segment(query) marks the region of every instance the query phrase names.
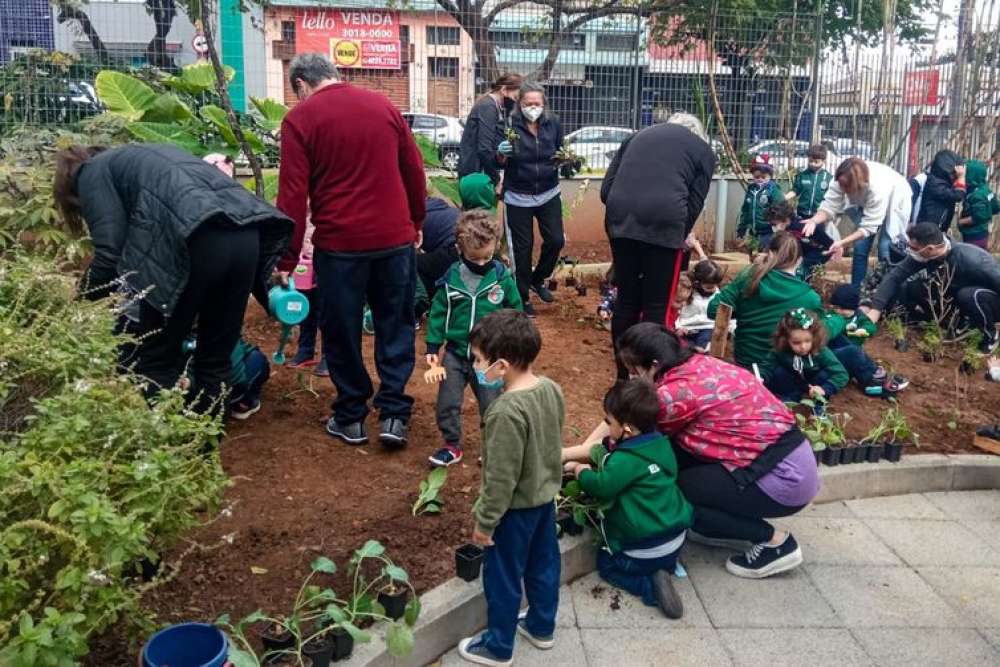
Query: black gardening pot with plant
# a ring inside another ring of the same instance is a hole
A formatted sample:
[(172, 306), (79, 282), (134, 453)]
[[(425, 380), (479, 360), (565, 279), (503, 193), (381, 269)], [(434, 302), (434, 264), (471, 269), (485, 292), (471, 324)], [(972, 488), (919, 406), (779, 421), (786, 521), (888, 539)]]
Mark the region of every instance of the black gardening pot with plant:
[(479, 577), (485, 552), (483, 548), (477, 545), (471, 544), (465, 544), (456, 549), (455, 557), (456, 561), (456, 570), (457, 576), (465, 581), (469, 582), (473, 581)]
[(391, 585), (382, 590), (378, 595), (378, 602), (385, 610), (386, 615), (393, 620), (397, 620), (403, 616), (405, 612), (408, 591), (404, 588), (399, 588)]
[(859, 442), (853, 442), (851, 448), (852, 458), (851, 462), (856, 464), (865, 462), (867, 455), (868, 448), (867, 444)]
[(333, 650), (331, 658), (332, 661), (337, 661), (349, 658), (352, 653), (354, 645), (354, 638), (347, 630), (341, 627), (336, 627), (330, 631), (329, 636), (333, 644)]
[(883, 456), (886, 461), (893, 462), (899, 462), (901, 459), (903, 446), (901, 442), (895, 441), (886, 441), (884, 444), (884, 451)]
[(268, 626), (260, 632), (260, 636), (263, 646), (265, 654), (292, 649), (295, 645), (295, 637), (285, 626), (275, 623)]
[(822, 451), (822, 456), (821, 458), (824, 465), (831, 466), (836, 466), (840, 464), (841, 458), (842, 447), (834, 445), (828, 445), (827, 448)]
[(853, 464), (854, 448), (849, 445), (846, 441), (840, 449), (840, 462), (842, 465)]
[(549, 291), (556, 291), (558, 288), (558, 280), (553, 278), (552, 278), (547, 281), (546, 286)]
[(572, 513), (567, 511), (560, 511), (557, 515), (557, 524), (560, 531), (560, 535), (569, 535), (573, 536), (582, 534), (583, 530), (583, 526), (577, 523)]
[(335, 649), (335, 642), (329, 631), (317, 637), (314, 637), (304, 644), (301, 651), (303, 657), (311, 658), (313, 667), (328, 667), (333, 657)]
[(884, 445), (881, 443), (870, 443), (867, 445), (866, 460), (867, 462), (876, 463), (880, 461), (883, 455), (884, 449)]

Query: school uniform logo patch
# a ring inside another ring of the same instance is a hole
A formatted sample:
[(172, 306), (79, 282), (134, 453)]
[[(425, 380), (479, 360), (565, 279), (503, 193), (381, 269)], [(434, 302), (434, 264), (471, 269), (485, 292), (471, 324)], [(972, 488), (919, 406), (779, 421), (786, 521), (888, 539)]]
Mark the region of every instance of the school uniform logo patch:
[(496, 305), (500, 304), (503, 300), (505, 295), (503, 288), (499, 285), (496, 285), (492, 288), (491, 288), (487, 295), (487, 299), (491, 304)]
[(650, 464), (648, 467), (649, 472), (651, 475), (655, 475), (661, 471), (661, 469), (658, 465), (658, 464), (653, 463), (655, 464)]

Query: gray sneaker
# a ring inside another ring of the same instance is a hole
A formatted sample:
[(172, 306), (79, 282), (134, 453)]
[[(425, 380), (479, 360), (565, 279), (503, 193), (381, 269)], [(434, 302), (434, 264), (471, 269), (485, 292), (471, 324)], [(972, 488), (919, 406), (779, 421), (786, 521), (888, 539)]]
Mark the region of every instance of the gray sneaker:
[(397, 448), (405, 446), (407, 442), (407, 424), (402, 419), (396, 418), (388, 418), (381, 421), (379, 439), (380, 443), (384, 446), (393, 448)]
[(665, 570), (658, 570), (653, 576), (653, 583), (658, 605), (665, 616), (670, 619), (680, 619), (683, 614), (683, 604), (671, 580), (670, 574)]
[(368, 437), (366, 425), (363, 421), (356, 422), (352, 424), (342, 425), (338, 423), (334, 417), (330, 417), (326, 423), (326, 432), (332, 437), (337, 438), (350, 445), (362, 445), (368, 443)]

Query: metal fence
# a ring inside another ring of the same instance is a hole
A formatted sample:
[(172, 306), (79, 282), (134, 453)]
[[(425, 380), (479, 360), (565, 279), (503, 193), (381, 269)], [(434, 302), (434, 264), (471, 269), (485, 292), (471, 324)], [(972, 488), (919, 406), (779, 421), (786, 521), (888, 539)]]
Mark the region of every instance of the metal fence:
[[(745, 163), (751, 153), (768, 152), (779, 168), (801, 168), (809, 142), (823, 140), (836, 160), (854, 154), (886, 161), (905, 173), (913, 173), (944, 145), (996, 163), (1000, 8), (994, 0), (961, 0), (959, 15), (913, 16), (914, 2), (787, 2), (788, 13), (726, 12), (727, 2), (671, 3), (671, 12), (657, 8), (667, 3), (480, 0), (272, 0), (264, 6), (233, 0), (218, 0), (216, 33), (223, 61), (236, 71), (230, 91), (238, 109), (248, 109), (250, 97), (269, 97), (294, 105), (287, 81), (287, 65), (297, 52), (320, 50), (332, 54), (346, 80), (383, 92), (407, 114), (414, 130), (432, 137), (447, 153), (461, 136), (460, 120), (499, 72), (514, 71), (546, 84), (549, 101), (577, 150), (599, 172), (626, 135), (681, 109), (699, 116), (708, 128), (724, 168)], [(102, 110), (93, 82), (99, 68), (127, 69), (153, 67), (171, 71), (204, 57), (204, 40), (185, 10), (191, 0), (0, 0), (0, 89), (5, 103), (0, 132), (25, 124), (71, 124)]]

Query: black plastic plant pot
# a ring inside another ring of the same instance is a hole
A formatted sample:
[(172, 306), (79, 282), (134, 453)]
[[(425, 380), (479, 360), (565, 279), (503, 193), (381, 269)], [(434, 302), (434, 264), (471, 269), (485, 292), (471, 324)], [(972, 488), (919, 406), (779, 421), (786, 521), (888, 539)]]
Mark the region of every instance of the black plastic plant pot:
[(853, 464), (853, 459), (854, 453), (853, 448), (846, 445), (840, 449), (840, 462), (842, 465)]
[(573, 287), (577, 286), (577, 278), (574, 276), (569, 276), (564, 279), (565, 286), (569, 287)]
[(900, 339), (895, 339), (894, 343), (894, 347), (896, 351), (904, 352), (908, 351), (909, 347), (909, 343), (907, 339), (904, 338)]
[(558, 279), (549, 279), (546, 286), (548, 290), (552, 291), (556, 291), (558, 288)]
[(824, 465), (831, 466), (836, 466), (840, 464), (841, 460), (841, 448), (828, 446), (825, 450), (822, 451), (822, 461)]
[(313, 639), (306, 643), (302, 648), (302, 655), (312, 660), (313, 667), (328, 667), (333, 657), (335, 650), (335, 642), (330, 633), (328, 633), (320, 637)]
[(405, 588), (395, 593), (383, 591), (378, 594), (378, 601), (384, 608), (387, 616), (393, 620), (397, 620), (404, 615), (407, 601), (407, 595), (408, 591)]
[(934, 363), (935, 361), (935, 356), (931, 354), (927, 353), (922, 353), (922, 360), (927, 363)]
[(821, 464), (822, 458), (822, 454), (824, 450), (813, 450), (814, 455), (817, 467)]
[(560, 512), (557, 516), (557, 524), (561, 531), (561, 534), (574, 536), (582, 534), (583, 530), (582, 526), (576, 523), (572, 514), (568, 512)]
[(470, 582), (475, 580), (479, 577), (485, 552), (482, 548), (477, 545), (471, 544), (465, 544), (457, 549), (455, 554), (456, 564), (456, 572), (457, 576), (465, 581)]
[(153, 580), (158, 574), (161, 568), (162, 559), (154, 561), (148, 558), (144, 557), (132, 566), (132, 571), (140, 577), (143, 582), (147, 583)]
[(271, 652), (282, 651), (293, 648), (295, 644), (295, 637), (291, 632), (282, 626), (278, 625), (272, 625), (264, 629), (260, 634), (265, 654)]
[(859, 443), (851, 448), (852, 456), (852, 463), (863, 463), (866, 459), (869, 446)]
[(962, 373), (968, 375), (972, 375), (976, 373), (977, 369), (973, 365), (968, 362), (963, 360), (960, 365), (960, 369)]
[(335, 662), (349, 658), (352, 653), (354, 645), (354, 639), (352, 635), (343, 628), (338, 627), (330, 632), (329, 636), (333, 644), (333, 650), (331, 660)]
[(901, 460), (902, 452), (902, 444), (895, 442), (884, 442), (884, 453), (883, 455), (885, 460), (891, 462), (898, 462)]
[(582, 297), (587, 295), (588, 290), (586, 285), (582, 284), (578, 284), (576, 288), (578, 295)]
[(882, 444), (869, 444), (867, 453), (866, 462), (875, 463), (879, 462), (883, 455), (884, 447)]

